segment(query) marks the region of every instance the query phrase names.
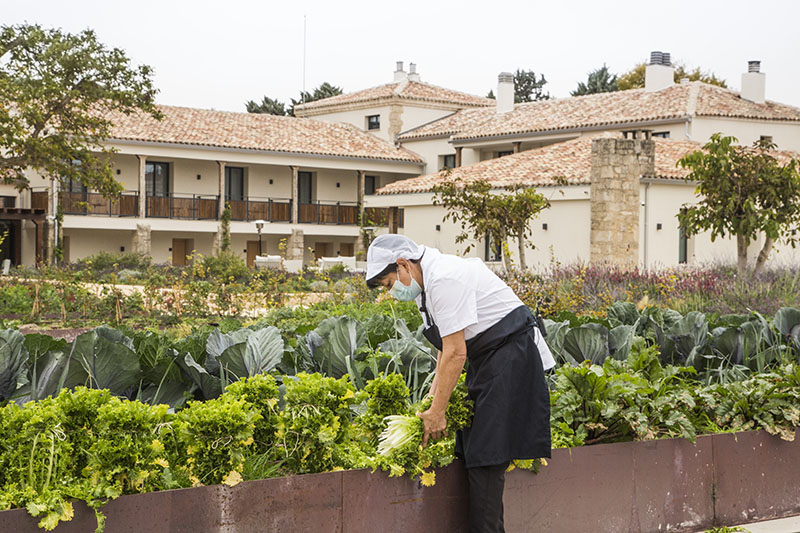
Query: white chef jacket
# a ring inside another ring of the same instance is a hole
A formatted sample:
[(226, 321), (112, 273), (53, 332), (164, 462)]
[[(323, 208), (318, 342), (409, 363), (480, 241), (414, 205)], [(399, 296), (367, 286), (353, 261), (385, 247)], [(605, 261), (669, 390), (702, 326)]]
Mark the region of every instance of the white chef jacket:
[[(467, 259), (451, 255), (443, 254), (434, 248), (425, 247), (421, 262), (422, 274), (426, 297), (426, 306), (442, 337), (464, 330), (465, 340), (469, 340), (497, 323), (509, 313), (523, 304), (510, 287), (488, 268), (483, 261), (478, 258)], [(541, 355), (544, 369), (552, 368), (555, 364), (553, 357), (538, 328), (534, 328), (537, 347)], [(421, 295), (416, 298), (417, 307), (421, 306)], [(431, 326), (422, 312), (426, 327)]]

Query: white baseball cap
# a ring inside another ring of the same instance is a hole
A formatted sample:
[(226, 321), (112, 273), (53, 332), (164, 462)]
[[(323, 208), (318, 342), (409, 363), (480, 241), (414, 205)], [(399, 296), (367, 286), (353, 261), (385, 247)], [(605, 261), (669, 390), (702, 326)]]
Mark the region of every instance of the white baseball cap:
[(387, 266), (396, 262), (400, 257), (409, 260), (415, 260), (420, 258), (424, 252), (424, 246), (418, 245), (412, 240), (404, 235), (396, 234), (384, 234), (379, 236), (370, 244), (367, 255), (367, 266), (366, 281), (371, 280), (383, 272)]

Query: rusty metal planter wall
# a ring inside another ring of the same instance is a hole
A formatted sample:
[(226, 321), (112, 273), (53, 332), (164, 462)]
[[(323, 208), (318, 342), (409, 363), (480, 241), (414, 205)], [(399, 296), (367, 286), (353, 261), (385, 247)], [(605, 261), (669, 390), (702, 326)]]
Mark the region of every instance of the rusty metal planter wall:
[[(615, 532), (695, 531), (710, 527), (800, 514), (800, 440), (789, 443), (760, 431), (699, 437), (695, 444), (679, 439), (611, 444), (555, 450), (549, 464), (538, 475), (518, 470), (507, 474), (505, 498), (506, 529), (509, 533), (535, 531), (572, 532), (592, 531)], [(161, 532), (291, 532), (295, 531), (371, 533), (388, 531), (462, 532), (467, 530), (466, 475), (460, 462), (438, 471), (434, 488), (424, 488), (406, 478), (393, 478), (363, 470), (296, 476), (241, 483), (235, 487), (213, 486), (121, 497), (105, 506), (108, 533)], [(23, 508), (0, 513), (0, 531), (37, 532), (36, 522)], [(64, 533), (92, 531), (95, 525), (93, 513), (83, 504), (77, 504), (75, 518), (55, 530)]]

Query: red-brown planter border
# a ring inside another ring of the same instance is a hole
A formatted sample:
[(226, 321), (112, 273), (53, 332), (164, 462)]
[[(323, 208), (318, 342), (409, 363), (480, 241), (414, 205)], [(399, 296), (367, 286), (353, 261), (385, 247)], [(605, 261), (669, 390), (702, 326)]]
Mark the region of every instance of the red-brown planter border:
[[(800, 440), (788, 443), (761, 431), (703, 436), (693, 444), (683, 439), (620, 443), (554, 450), (552, 458), (538, 475), (518, 470), (507, 474), (505, 495), (506, 529), (509, 533), (533, 531), (593, 531), (616, 532), (695, 531), (710, 527), (800, 514)], [(466, 477), (461, 462), (437, 471), (436, 486), (427, 489), (406, 478), (392, 478), (365, 470), (324, 473), (246, 482), (233, 487), (214, 486), (123, 496), (104, 507), (108, 533), (137, 533), (142, 531), (227, 533), (281, 531), (372, 533), (384, 531), (466, 532), (467, 504)], [(41, 531), (23, 508), (0, 513), (0, 531), (25, 533)], [(76, 504), (74, 520), (61, 524), (55, 531), (67, 533), (92, 531), (95, 526), (94, 514), (84, 504)]]

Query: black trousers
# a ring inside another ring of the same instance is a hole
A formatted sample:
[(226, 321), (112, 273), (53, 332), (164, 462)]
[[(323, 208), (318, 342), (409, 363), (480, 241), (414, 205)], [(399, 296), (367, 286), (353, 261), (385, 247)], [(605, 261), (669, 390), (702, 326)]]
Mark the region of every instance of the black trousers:
[(503, 497), (505, 473), (509, 463), (504, 464), (471, 468), (467, 469), (469, 489), (469, 533), (504, 533), (504, 520)]

